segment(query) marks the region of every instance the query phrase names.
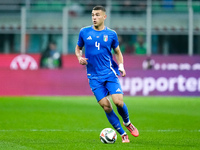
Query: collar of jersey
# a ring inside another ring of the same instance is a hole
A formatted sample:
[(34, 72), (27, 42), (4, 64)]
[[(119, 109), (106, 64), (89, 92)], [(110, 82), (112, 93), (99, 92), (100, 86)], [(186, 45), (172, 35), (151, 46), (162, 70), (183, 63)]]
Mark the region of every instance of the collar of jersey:
[(107, 29), (106, 25), (105, 28), (102, 30), (96, 30), (94, 29), (94, 25), (91, 26), (91, 27), (93, 30), (98, 32), (101, 31), (107, 30)]

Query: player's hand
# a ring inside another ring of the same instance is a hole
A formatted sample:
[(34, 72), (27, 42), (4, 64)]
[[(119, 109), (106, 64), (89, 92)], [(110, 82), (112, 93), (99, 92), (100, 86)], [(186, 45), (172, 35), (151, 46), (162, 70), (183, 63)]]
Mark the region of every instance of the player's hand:
[(88, 63), (87, 62), (88, 58), (79, 57), (81, 58), (78, 59), (80, 64), (83, 65), (87, 65)]
[(126, 74), (123, 64), (121, 64), (123, 63), (119, 64), (119, 69), (118, 70), (122, 73), (122, 77), (125, 77), (126, 75)]
[(125, 78), (126, 74), (125, 70), (121, 71), (119, 70), (121, 73), (123, 78), (124, 76)]

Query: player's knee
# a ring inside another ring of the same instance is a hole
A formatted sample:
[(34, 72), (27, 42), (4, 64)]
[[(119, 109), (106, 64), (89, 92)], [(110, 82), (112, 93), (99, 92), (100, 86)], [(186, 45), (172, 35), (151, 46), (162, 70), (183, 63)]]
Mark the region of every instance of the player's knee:
[(110, 113), (112, 111), (112, 107), (110, 106), (102, 106), (102, 107), (106, 113)]
[(115, 105), (118, 107), (123, 107), (124, 102), (122, 101), (124, 100), (119, 100), (115, 102)]
[(124, 102), (123, 101), (123, 95), (121, 94), (113, 94), (112, 97), (114, 104), (118, 107), (123, 107)]

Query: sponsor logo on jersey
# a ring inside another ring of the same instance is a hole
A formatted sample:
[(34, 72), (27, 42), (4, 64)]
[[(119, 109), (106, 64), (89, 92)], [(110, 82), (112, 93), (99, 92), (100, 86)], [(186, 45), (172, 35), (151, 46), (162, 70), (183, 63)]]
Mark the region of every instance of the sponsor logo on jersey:
[(90, 36), (86, 39), (88, 40), (92, 40), (92, 37)]

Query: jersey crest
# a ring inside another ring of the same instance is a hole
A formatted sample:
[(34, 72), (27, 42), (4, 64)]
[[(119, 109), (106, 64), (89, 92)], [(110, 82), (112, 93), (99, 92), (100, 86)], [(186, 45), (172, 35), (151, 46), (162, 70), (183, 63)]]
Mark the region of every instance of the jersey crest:
[(104, 35), (104, 41), (107, 42), (108, 40), (108, 35)]

